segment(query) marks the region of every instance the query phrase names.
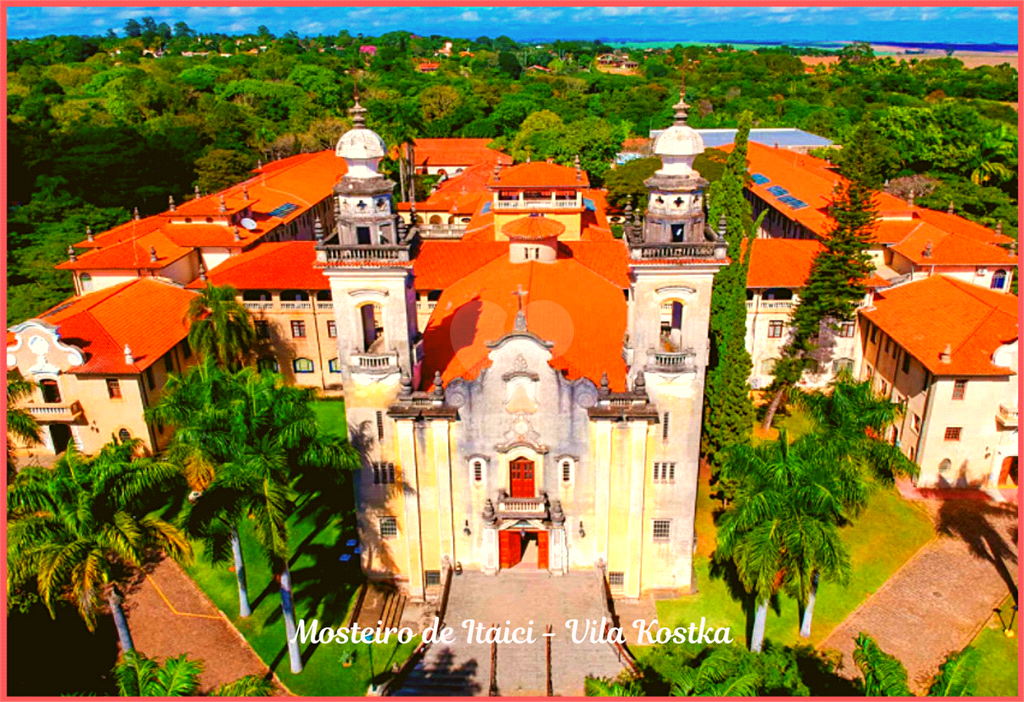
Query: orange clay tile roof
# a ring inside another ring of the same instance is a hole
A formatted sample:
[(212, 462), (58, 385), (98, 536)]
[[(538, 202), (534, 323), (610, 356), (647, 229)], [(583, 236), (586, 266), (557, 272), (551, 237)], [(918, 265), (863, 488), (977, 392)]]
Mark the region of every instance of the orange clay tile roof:
[[(41, 321), (57, 326), (62, 342), (81, 348), (85, 354), (85, 363), (72, 369), (75, 374), (140, 374), (188, 335), (187, 311), (195, 293), (151, 278), (140, 278), (65, 301), (38, 317)], [(134, 362), (126, 365), (124, 352), (125, 344), (130, 348)]]
[[(346, 162), (331, 150), (298, 155), (269, 163), (254, 171), (254, 176), (246, 181), (222, 191), (178, 204), (174, 212), (169, 211), (139, 220), (133, 220), (95, 236), (93, 242), (83, 241), (74, 246), (83, 249), (103, 249), (158, 230), (169, 240), (179, 247), (245, 247), (259, 240), (276, 227), (289, 223), (332, 194), (334, 185), (347, 171)], [(256, 228), (251, 231), (239, 227), (240, 241), (234, 241), (235, 226), (197, 221), (186, 223), (179, 220), (187, 217), (224, 217), (239, 209), (239, 205), (251, 206)], [(271, 215), (276, 209), (285, 204), (298, 205), (290, 212)], [(227, 212), (219, 212), (221, 193), (228, 205)], [(244, 200), (243, 189), (248, 191), (250, 199)], [(126, 264), (120, 267), (133, 267), (131, 257)], [(99, 267), (91, 263), (87, 266), (80, 265), (76, 268)]]
[(524, 163), (501, 169), (498, 181), (492, 174), (487, 183), (488, 187), (495, 188), (507, 187), (518, 188), (540, 187), (585, 188), (589, 187), (589, 177), (585, 171), (580, 170), (578, 176), (575, 168), (551, 163), (537, 161)]
[(502, 226), (501, 232), (511, 239), (536, 241), (545, 239), (556, 238), (565, 232), (564, 224), (537, 214), (533, 214), (510, 221)]
[(482, 138), (446, 138), (428, 139), (414, 140), (414, 156), (416, 167), (466, 167), (478, 164), (486, 164), (491, 168), (497, 163), (510, 166), (514, 161), (510, 156), (487, 146), (494, 139)]
[[(453, 206), (455, 207), (455, 214), (469, 216), (476, 212), (484, 202), (490, 199), (490, 194), (486, 187), (486, 183), (492, 172), (492, 166), (487, 164), (479, 164), (468, 168), (460, 174), (449, 178), (438, 184), (437, 190), (424, 200), (416, 202), (416, 208), (418, 213), (437, 212), (451, 213)], [(409, 202), (398, 203), (397, 210), (402, 211), (409, 211), (412, 206)]]
[[(901, 241), (891, 246), (891, 250), (920, 266), (939, 265), (983, 265), (1016, 266), (1018, 257), (1000, 246), (983, 242), (972, 236), (949, 232), (926, 222), (919, 222), (917, 226)], [(931, 243), (930, 257), (924, 254)]]
[(429, 387), (435, 372), (440, 370), (445, 384), (458, 376), (473, 380), (489, 363), (487, 344), (512, 331), (519, 303), (512, 293), (520, 286), (529, 292), (524, 304), (528, 331), (553, 344), (551, 365), (566, 374), (569, 380), (586, 377), (597, 383), (607, 371), (611, 390), (625, 391), (625, 364), (622, 357), (622, 340), (626, 327), (626, 304), (621, 288), (569, 257), (550, 263), (511, 263), (507, 256), (500, 256), (446, 289), (438, 301), (424, 332), (423, 386)]
[(923, 208), (914, 208), (916, 217), (943, 230), (969, 236), (985, 243), (1008, 245), (1014, 240), (1010, 237), (999, 233), (982, 225), (966, 219), (958, 215), (940, 211), (930, 210)]
[[(320, 269), (313, 267), (316, 260), (315, 242), (294, 241), (290, 242), (269, 242), (261, 244), (250, 250), (227, 259), (207, 273), (208, 282), (218, 286), (227, 284), (239, 290), (256, 289), (281, 290), (288, 289), (311, 290), (330, 290), (329, 281)], [(198, 278), (186, 287), (201, 290), (206, 284)]]
[(802, 239), (780, 239), (767, 238), (753, 240), (748, 262), (747, 288), (769, 288), (773, 287), (798, 288), (806, 284), (815, 257), (823, 248), (822, 244), (816, 240)]
[(442, 290), (501, 255), (508, 256), (509, 242), (445, 241), (423, 241), (414, 262), (415, 288), (422, 291)]
[[(1016, 296), (992, 291), (941, 274), (877, 292), (872, 308), (863, 309), (860, 313), (883, 330), (935, 375), (1011, 375), (1014, 371), (992, 364), (992, 356), (1001, 345), (1015, 341), (1018, 335), (1018, 301)], [(951, 363), (942, 363), (939, 357), (948, 344), (951, 348)]]
[[(160, 270), (190, 254), (193, 249), (178, 245), (162, 232), (157, 230), (133, 239), (129, 239), (103, 248), (91, 250), (78, 254), (76, 261), (66, 261), (56, 266), (59, 270)], [(156, 260), (152, 260), (155, 250)]]

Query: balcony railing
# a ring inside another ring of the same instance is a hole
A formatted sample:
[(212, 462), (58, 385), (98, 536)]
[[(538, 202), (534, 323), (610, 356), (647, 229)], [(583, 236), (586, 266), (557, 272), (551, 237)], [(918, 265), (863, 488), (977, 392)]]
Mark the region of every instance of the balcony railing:
[(427, 301), (418, 301), (417, 306), (418, 312), (426, 314), (432, 312), (435, 308), (438, 302), (433, 300), (429, 300)]
[[(706, 259), (725, 258), (726, 250), (724, 245), (718, 245), (714, 242), (689, 242), (685, 243), (657, 244), (647, 244), (631, 245), (630, 250), (631, 258), (640, 260), (661, 259)], [(716, 255), (716, 251), (720, 251), (720, 255)]]
[(755, 308), (755, 301), (753, 300), (747, 300), (746, 303), (746, 308), (748, 312), (752, 312)]
[(398, 368), (398, 352), (392, 352), (390, 353), (360, 353), (352, 354), (350, 358), (350, 362), (353, 372), (375, 373), (388, 372)]
[(696, 352), (692, 349), (685, 349), (677, 352), (655, 351), (648, 351), (648, 369), (659, 372), (680, 373), (696, 373)]
[(55, 403), (26, 404), (24, 407), (37, 421), (44, 422), (70, 422), (77, 421), (82, 415), (81, 403), (77, 400), (67, 404)]
[(794, 300), (761, 300), (758, 307), (762, 310), (791, 310), (794, 304)]
[(322, 311), (329, 311), (333, 310), (333, 301), (317, 301), (316, 305), (316, 309)]
[(354, 245), (356, 246), (326, 246), (321, 250), (327, 262), (338, 261), (410, 261), (410, 246), (396, 245), (388, 245), (366, 246)]
[(420, 236), (426, 239), (461, 239), (466, 230), (466, 224), (422, 224), (417, 226), (419, 227)]
[(495, 204), (495, 210), (528, 210), (551, 209), (581, 209), (583, 206), (582, 202), (575, 200), (529, 199), (522, 200), (498, 200)]
[(273, 310), (274, 306), (274, 301), (243, 301), (243, 305), (247, 310), (254, 311), (264, 311)]
[(997, 415), (997, 419), (1006, 427), (1018, 427), (1018, 411), (1017, 407), (1009, 406), (1004, 404), (1000, 404)]
[(312, 310), (312, 303), (309, 301), (282, 301), (279, 306), (283, 310)]
[(547, 498), (543, 496), (529, 498), (525, 497), (512, 497), (502, 494), (498, 497), (497, 512), (498, 516), (508, 518), (523, 518), (546, 519), (548, 512)]

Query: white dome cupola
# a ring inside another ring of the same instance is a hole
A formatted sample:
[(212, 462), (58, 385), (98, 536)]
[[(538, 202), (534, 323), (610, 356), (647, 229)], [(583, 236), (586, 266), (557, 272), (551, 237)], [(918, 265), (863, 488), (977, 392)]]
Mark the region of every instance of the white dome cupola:
[(361, 179), (379, 177), (378, 166), (380, 161), (385, 155), (387, 149), (384, 141), (377, 133), (365, 127), (365, 114), (367, 110), (360, 105), (357, 94), (354, 107), (349, 109), (354, 127), (340, 137), (336, 147), (336, 155), (346, 160), (348, 167), (347, 177)]
[(685, 84), (680, 89), (680, 101), (674, 105), (675, 113), (674, 124), (659, 135), (653, 145), (653, 152), (661, 158), (663, 165), (658, 174), (685, 176), (694, 174), (692, 166), (696, 156), (704, 152), (705, 147), (702, 137), (693, 129), (686, 124), (688, 106), (685, 100)]

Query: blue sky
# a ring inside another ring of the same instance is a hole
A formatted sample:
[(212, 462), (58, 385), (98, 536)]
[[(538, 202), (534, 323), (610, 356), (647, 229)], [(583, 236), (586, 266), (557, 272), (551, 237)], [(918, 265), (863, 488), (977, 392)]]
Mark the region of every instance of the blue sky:
[(1017, 44), (1019, 11), (1014, 7), (767, 7), (395, 7), (8, 7), (8, 38), (38, 37), (48, 34), (101, 34), (112, 28), (119, 31), (127, 18), (148, 16), (173, 24), (183, 20), (196, 30), (231, 33), (252, 32), (262, 23), (279, 35), (292, 28), (301, 34), (333, 34), (344, 28), (353, 34), (377, 35), (396, 30), (474, 38), (481, 35), (496, 36), (504, 34), (518, 40), (570, 38), (641, 41), (796, 41), (813, 42), (851, 40)]

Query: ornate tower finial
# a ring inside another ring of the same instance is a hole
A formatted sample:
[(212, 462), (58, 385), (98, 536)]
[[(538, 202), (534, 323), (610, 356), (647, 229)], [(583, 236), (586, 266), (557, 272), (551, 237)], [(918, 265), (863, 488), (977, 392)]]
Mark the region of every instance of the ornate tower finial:
[(680, 101), (672, 107), (675, 111), (674, 120), (674, 126), (684, 126), (686, 125), (688, 105), (685, 100), (685, 80), (683, 79), (680, 86)]
[(219, 197), (219, 211), (224, 213), (227, 209), (226, 202), (223, 192)]
[(940, 363), (947, 364), (951, 363), (951, 359), (952, 349), (951, 344), (947, 343), (943, 350), (940, 354)]
[(314, 233), (317, 246), (321, 246), (323, 244), (324, 236), (324, 230), (319, 216), (317, 216), (314, 223)]
[(366, 108), (362, 107), (359, 101), (358, 89), (356, 88), (354, 92), (354, 106), (348, 110), (353, 122), (353, 127), (358, 129), (365, 128), (365, 115), (367, 111)]
[(158, 259), (157, 254), (155, 247), (151, 246), (150, 249), (150, 261), (153, 262), (157, 262)]
[(134, 220), (140, 220), (140, 215), (138, 207), (136, 206), (133, 213)]
[(947, 213), (951, 215), (954, 214), (954, 203), (951, 199), (948, 206)]
[(911, 189), (909, 195), (908, 200), (908, 204), (910, 207), (914, 207), (915, 203), (915, 193), (914, 189)]
[(235, 242), (237, 242), (241, 241), (241, 237), (239, 228), (236, 224), (233, 229), (233, 237)]
[(244, 200), (248, 201), (250, 198), (246, 183), (243, 183), (242, 190)]
[(126, 365), (133, 365), (135, 361), (132, 354), (132, 351), (126, 342), (123, 352)]
[(494, 181), (499, 183), (500, 179), (501, 165), (500, 162), (495, 163), (493, 173)]
[(200, 260), (198, 269), (199, 273), (199, 279), (205, 282), (207, 279), (207, 271), (205, 266), (201, 260)]
[(401, 378), (401, 387), (400, 396), (407, 398), (412, 396), (413, 392), (412, 380), (408, 373), (403, 372)]
[(580, 158), (578, 152), (574, 158), (574, 165), (576, 172), (576, 181), (582, 181), (582, 172)]
[(261, 158), (258, 158), (257, 163), (257, 170), (261, 170), (263, 166)]
[(997, 222), (996, 228), (995, 230), (997, 234), (1002, 235), (1002, 221), (1000, 220), (998, 221)]
[(71, 262), (77, 262), (77, 256), (73, 246), (69, 245), (68, 250), (67, 248), (68, 257)]
[(442, 375), (439, 369), (435, 373), (433, 383), (433, 396), (436, 398), (443, 398), (444, 394)]
[(932, 256), (933, 242), (929, 239), (926, 244), (922, 253), (922, 257), (929, 258)]
[(173, 195), (169, 195), (169, 211), (173, 212), (176, 210), (176, 206), (175, 201), (173, 197)]
[(90, 243), (94, 241), (94, 236), (90, 226), (88, 224), (86, 228), (86, 233), (87, 239)]
[(723, 211), (718, 223), (717, 234), (717, 239), (720, 241), (724, 241), (726, 236), (727, 228), (727, 217)]

